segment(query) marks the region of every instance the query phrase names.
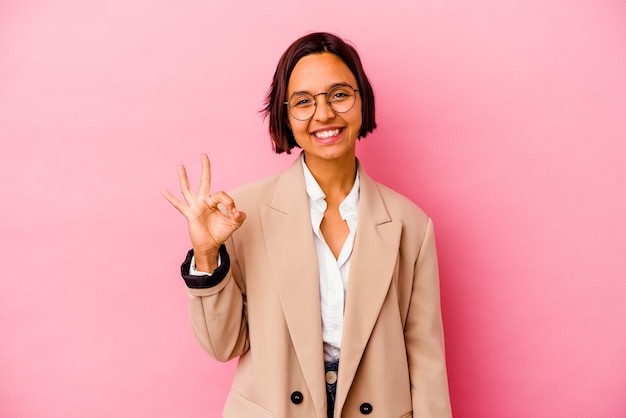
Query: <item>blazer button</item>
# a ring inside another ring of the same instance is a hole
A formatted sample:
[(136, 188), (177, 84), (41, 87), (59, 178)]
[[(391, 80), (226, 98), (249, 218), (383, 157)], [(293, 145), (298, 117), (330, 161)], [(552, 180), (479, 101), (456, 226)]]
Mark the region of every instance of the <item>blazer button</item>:
[(360, 412), (365, 415), (367, 415), (371, 413), (373, 409), (373, 408), (371, 404), (366, 402), (360, 405)]
[(294, 391), (291, 395), (291, 402), (296, 405), (302, 403), (303, 399), (303, 397), (302, 393), (298, 391)]

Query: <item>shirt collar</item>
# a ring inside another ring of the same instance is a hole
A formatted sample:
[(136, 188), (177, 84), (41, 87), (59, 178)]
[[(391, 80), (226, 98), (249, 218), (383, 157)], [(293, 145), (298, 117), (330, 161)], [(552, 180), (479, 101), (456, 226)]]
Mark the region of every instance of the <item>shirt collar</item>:
[[(314, 211), (324, 213), (327, 206), (325, 200), (326, 195), (321, 188), (308, 168), (302, 155), (301, 159), (302, 163), (306, 189), (309, 198), (311, 211)], [(340, 205), (339, 209), (342, 219), (356, 218), (358, 214), (358, 208), (360, 181), (358, 169), (357, 170), (355, 180), (352, 189)]]

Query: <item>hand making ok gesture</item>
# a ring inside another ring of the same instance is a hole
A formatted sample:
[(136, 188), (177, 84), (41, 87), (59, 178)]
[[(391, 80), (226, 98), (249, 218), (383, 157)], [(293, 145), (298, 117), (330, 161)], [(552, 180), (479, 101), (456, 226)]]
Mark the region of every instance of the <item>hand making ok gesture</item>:
[[(182, 194), (185, 200), (186, 205), (166, 189), (161, 192), (162, 196), (166, 199), (187, 219), (189, 232), (194, 252), (197, 271), (213, 272), (217, 268), (219, 247), (230, 237), (233, 232), (241, 226), (246, 217), (245, 213), (236, 209), (234, 201), (229, 195), (222, 191), (211, 194), (210, 189), (211, 180), (210, 163), (207, 154), (201, 154), (202, 170), (201, 180), (198, 193), (194, 194), (191, 190), (186, 171), (183, 165), (178, 166), (178, 175)], [(218, 208), (218, 204), (222, 204), (226, 208), (225, 213)]]

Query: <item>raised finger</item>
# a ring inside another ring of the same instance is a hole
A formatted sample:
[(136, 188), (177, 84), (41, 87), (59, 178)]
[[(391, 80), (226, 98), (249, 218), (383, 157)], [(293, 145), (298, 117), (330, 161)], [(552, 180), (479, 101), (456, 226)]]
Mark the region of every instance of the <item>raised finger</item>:
[(192, 201), (195, 196), (191, 190), (188, 178), (185, 167), (182, 165), (178, 165), (178, 173), (180, 188), (181, 192), (188, 203)]
[(177, 198), (170, 192), (167, 190), (161, 190), (161, 195), (167, 200), (182, 214), (186, 216), (186, 206)]
[(202, 153), (201, 156), (202, 169), (201, 180), (199, 190), (199, 194), (210, 196), (211, 178), (211, 168), (210, 161), (208, 157), (205, 153)]

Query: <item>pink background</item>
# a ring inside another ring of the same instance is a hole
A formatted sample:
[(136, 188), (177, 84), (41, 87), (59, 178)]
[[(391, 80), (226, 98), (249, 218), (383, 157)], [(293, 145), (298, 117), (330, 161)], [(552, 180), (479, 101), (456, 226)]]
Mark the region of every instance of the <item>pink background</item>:
[(624, 259), (626, 242), (626, 7), (621, 0), (343, 1), (218, 2), (159, 0), (58, 1), (2, 0), (0, 10), (0, 417), (218, 417), (236, 364), (218, 364), (202, 352), (188, 325), (185, 288), (177, 269), (189, 244), (183, 218), (158, 195), (161, 188), (177, 191), (176, 165), (184, 162), (197, 182), (200, 151), (213, 159), (215, 188), (224, 190), (285, 168), (295, 156), (274, 156), (259, 111), (280, 53), (297, 37), (314, 30), (330, 30), (356, 43), (377, 95), (379, 129), (359, 145), (358, 154), (371, 175), (410, 197), (435, 219), (442, 276), (442, 294), (453, 411), (457, 418), (579, 417), (618, 418), (626, 416), (626, 269)]

